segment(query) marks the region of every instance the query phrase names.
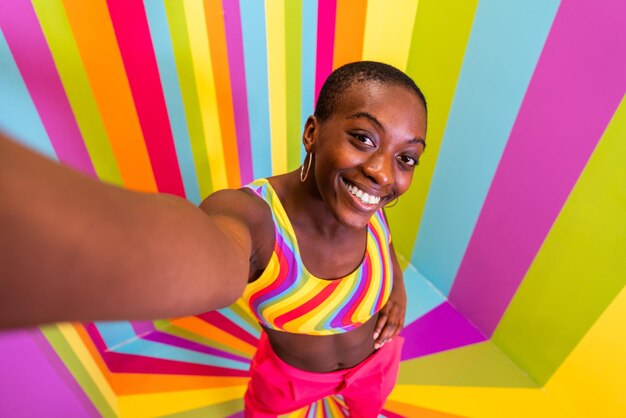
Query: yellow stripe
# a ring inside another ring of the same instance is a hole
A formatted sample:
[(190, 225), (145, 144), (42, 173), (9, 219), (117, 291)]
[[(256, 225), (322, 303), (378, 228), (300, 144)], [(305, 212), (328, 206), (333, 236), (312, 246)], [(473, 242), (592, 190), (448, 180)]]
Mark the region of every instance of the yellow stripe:
[[(348, 277), (342, 279), (328, 299), (311, 310), (304, 316), (288, 323), (291, 329), (291, 327), (307, 331), (312, 330), (332, 311), (335, 312), (337, 305), (335, 304), (345, 299), (353, 288), (355, 279), (355, 274), (352, 274)], [(330, 300), (335, 301), (335, 303), (329, 304)], [(320, 331), (321, 336), (327, 333)], [(323, 331), (329, 331), (328, 334), (335, 333), (328, 330)]]
[(287, 134), (286, 89), (285, 24), (284, 20), (285, 12), (285, 0), (266, 0), (265, 4), (266, 12), (268, 55), (269, 98), (270, 108), (270, 126), (272, 149), (272, 175), (282, 174), (287, 171)]
[(411, 42), (414, 22), (418, 4), (418, 0), (398, 0), (391, 6), (387, 0), (369, 0), (367, 6), (363, 52), (363, 59), (381, 61), (392, 65), (402, 70), (406, 69)]
[(277, 317), (285, 313), (297, 308), (310, 299), (310, 295), (318, 293), (324, 284), (314, 280), (306, 280), (303, 286), (296, 292), (289, 297), (282, 301), (274, 303), (269, 306), (262, 311), (262, 314), (269, 323), (274, 323)]
[(564, 402), (572, 405), (572, 409), (577, 411), (581, 417), (619, 417), (626, 417), (626, 384), (623, 379), (626, 374), (626, 340), (624, 332), (624, 318), (626, 318), (626, 288), (624, 288), (548, 382), (545, 387), (548, 392)]
[(204, 129), (206, 146), (213, 184), (213, 191), (228, 188), (227, 175), (218, 110), (216, 89), (205, 17), (204, 3), (200, 1), (185, 0), (184, 6), (188, 29), (189, 40), (192, 53), (192, 59), (198, 94), (201, 117)]
[(117, 397), (106, 379), (101, 372), (98, 366), (86, 347), (72, 324), (68, 323), (58, 323), (57, 327), (83, 366), (109, 406), (118, 416), (120, 412), (118, 405)]
[(568, 411), (567, 405), (558, 404), (552, 401), (544, 390), (527, 388), (493, 388), (471, 387), (428, 386), (408, 385), (396, 385), (388, 399), (416, 406), (459, 415), (465, 417), (498, 418), (526, 418), (530, 417), (539, 418), (570, 417), (572, 411)]
[(247, 386), (236, 386), (186, 391), (146, 394), (140, 395), (122, 396), (119, 398), (121, 415), (131, 417), (152, 417), (168, 415), (212, 405), (243, 397)]

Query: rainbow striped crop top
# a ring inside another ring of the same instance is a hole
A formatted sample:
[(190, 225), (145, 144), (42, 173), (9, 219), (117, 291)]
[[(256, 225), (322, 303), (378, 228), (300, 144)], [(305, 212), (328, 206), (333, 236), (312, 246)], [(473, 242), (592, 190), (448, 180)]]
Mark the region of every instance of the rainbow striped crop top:
[(245, 287), (243, 299), (261, 324), (267, 328), (294, 333), (314, 335), (328, 335), (346, 332), (356, 328), (364, 323), (379, 311), (388, 300), (392, 287), (392, 264), (390, 254), (390, 234), (381, 209), (369, 221), (365, 256), (361, 265), (353, 272), (344, 277), (334, 280), (326, 280), (315, 277), (307, 271), (303, 264), (294, 230), (280, 201), (267, 179), (259, 179), (246, 186), (266, 201), (271, 209), (276, 231), (274, 249), (269, 263), (259, 278)]

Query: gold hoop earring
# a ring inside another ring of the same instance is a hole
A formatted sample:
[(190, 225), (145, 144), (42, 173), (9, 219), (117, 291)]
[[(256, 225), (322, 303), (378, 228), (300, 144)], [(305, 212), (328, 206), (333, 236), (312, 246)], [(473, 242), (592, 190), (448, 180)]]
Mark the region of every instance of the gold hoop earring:
[(399, 199), (400, 198), (396, 197), (393, 203), (394, 204), (385, 205), (385, 208), (391, 208), (395, 206), (396, 206), (399, 200)]
[(308, 164), (305, 172), (305, 167), (304, 162), (301, 167), (300, 174), (300, 178), (301, 182), (305, 182), (308, 177), (311, 167), (311, 165), (313, 157), (313, 153), (308, 154), (310, 153), (307, 152), (307, 154), (305, 158), (305, 161), (308, 157)]

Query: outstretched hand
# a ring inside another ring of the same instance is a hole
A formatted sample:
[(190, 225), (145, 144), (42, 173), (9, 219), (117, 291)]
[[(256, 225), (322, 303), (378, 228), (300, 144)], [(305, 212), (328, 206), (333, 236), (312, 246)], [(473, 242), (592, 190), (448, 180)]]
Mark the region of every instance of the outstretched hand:
[(404, 286), (394, 286), (390, 296), (384, 307), (380, 310), (374, 332), (373, 337), (375, 341), (374, 348), (378, 349), (401, 332), (404, 324), (406, 309), (407, 298)]

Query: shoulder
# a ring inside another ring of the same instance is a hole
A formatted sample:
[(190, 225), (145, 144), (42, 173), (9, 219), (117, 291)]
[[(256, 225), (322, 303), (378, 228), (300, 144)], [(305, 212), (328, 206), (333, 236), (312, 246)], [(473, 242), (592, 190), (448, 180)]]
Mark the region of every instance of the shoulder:
[(227, 189), (218, 191), (208, 196), (200, 205), (201, 209), (210, 216), (225, 216), (233, 218), (247, 226), (252, 238), (252, 253), (251, 262), (255, 263), (260, 254), (263, 259), (266, 252), (273, 247), (275, 235), (274, 226), (271, 209), (263, 199), (248, 188), (242, 188), (240, 189)]

